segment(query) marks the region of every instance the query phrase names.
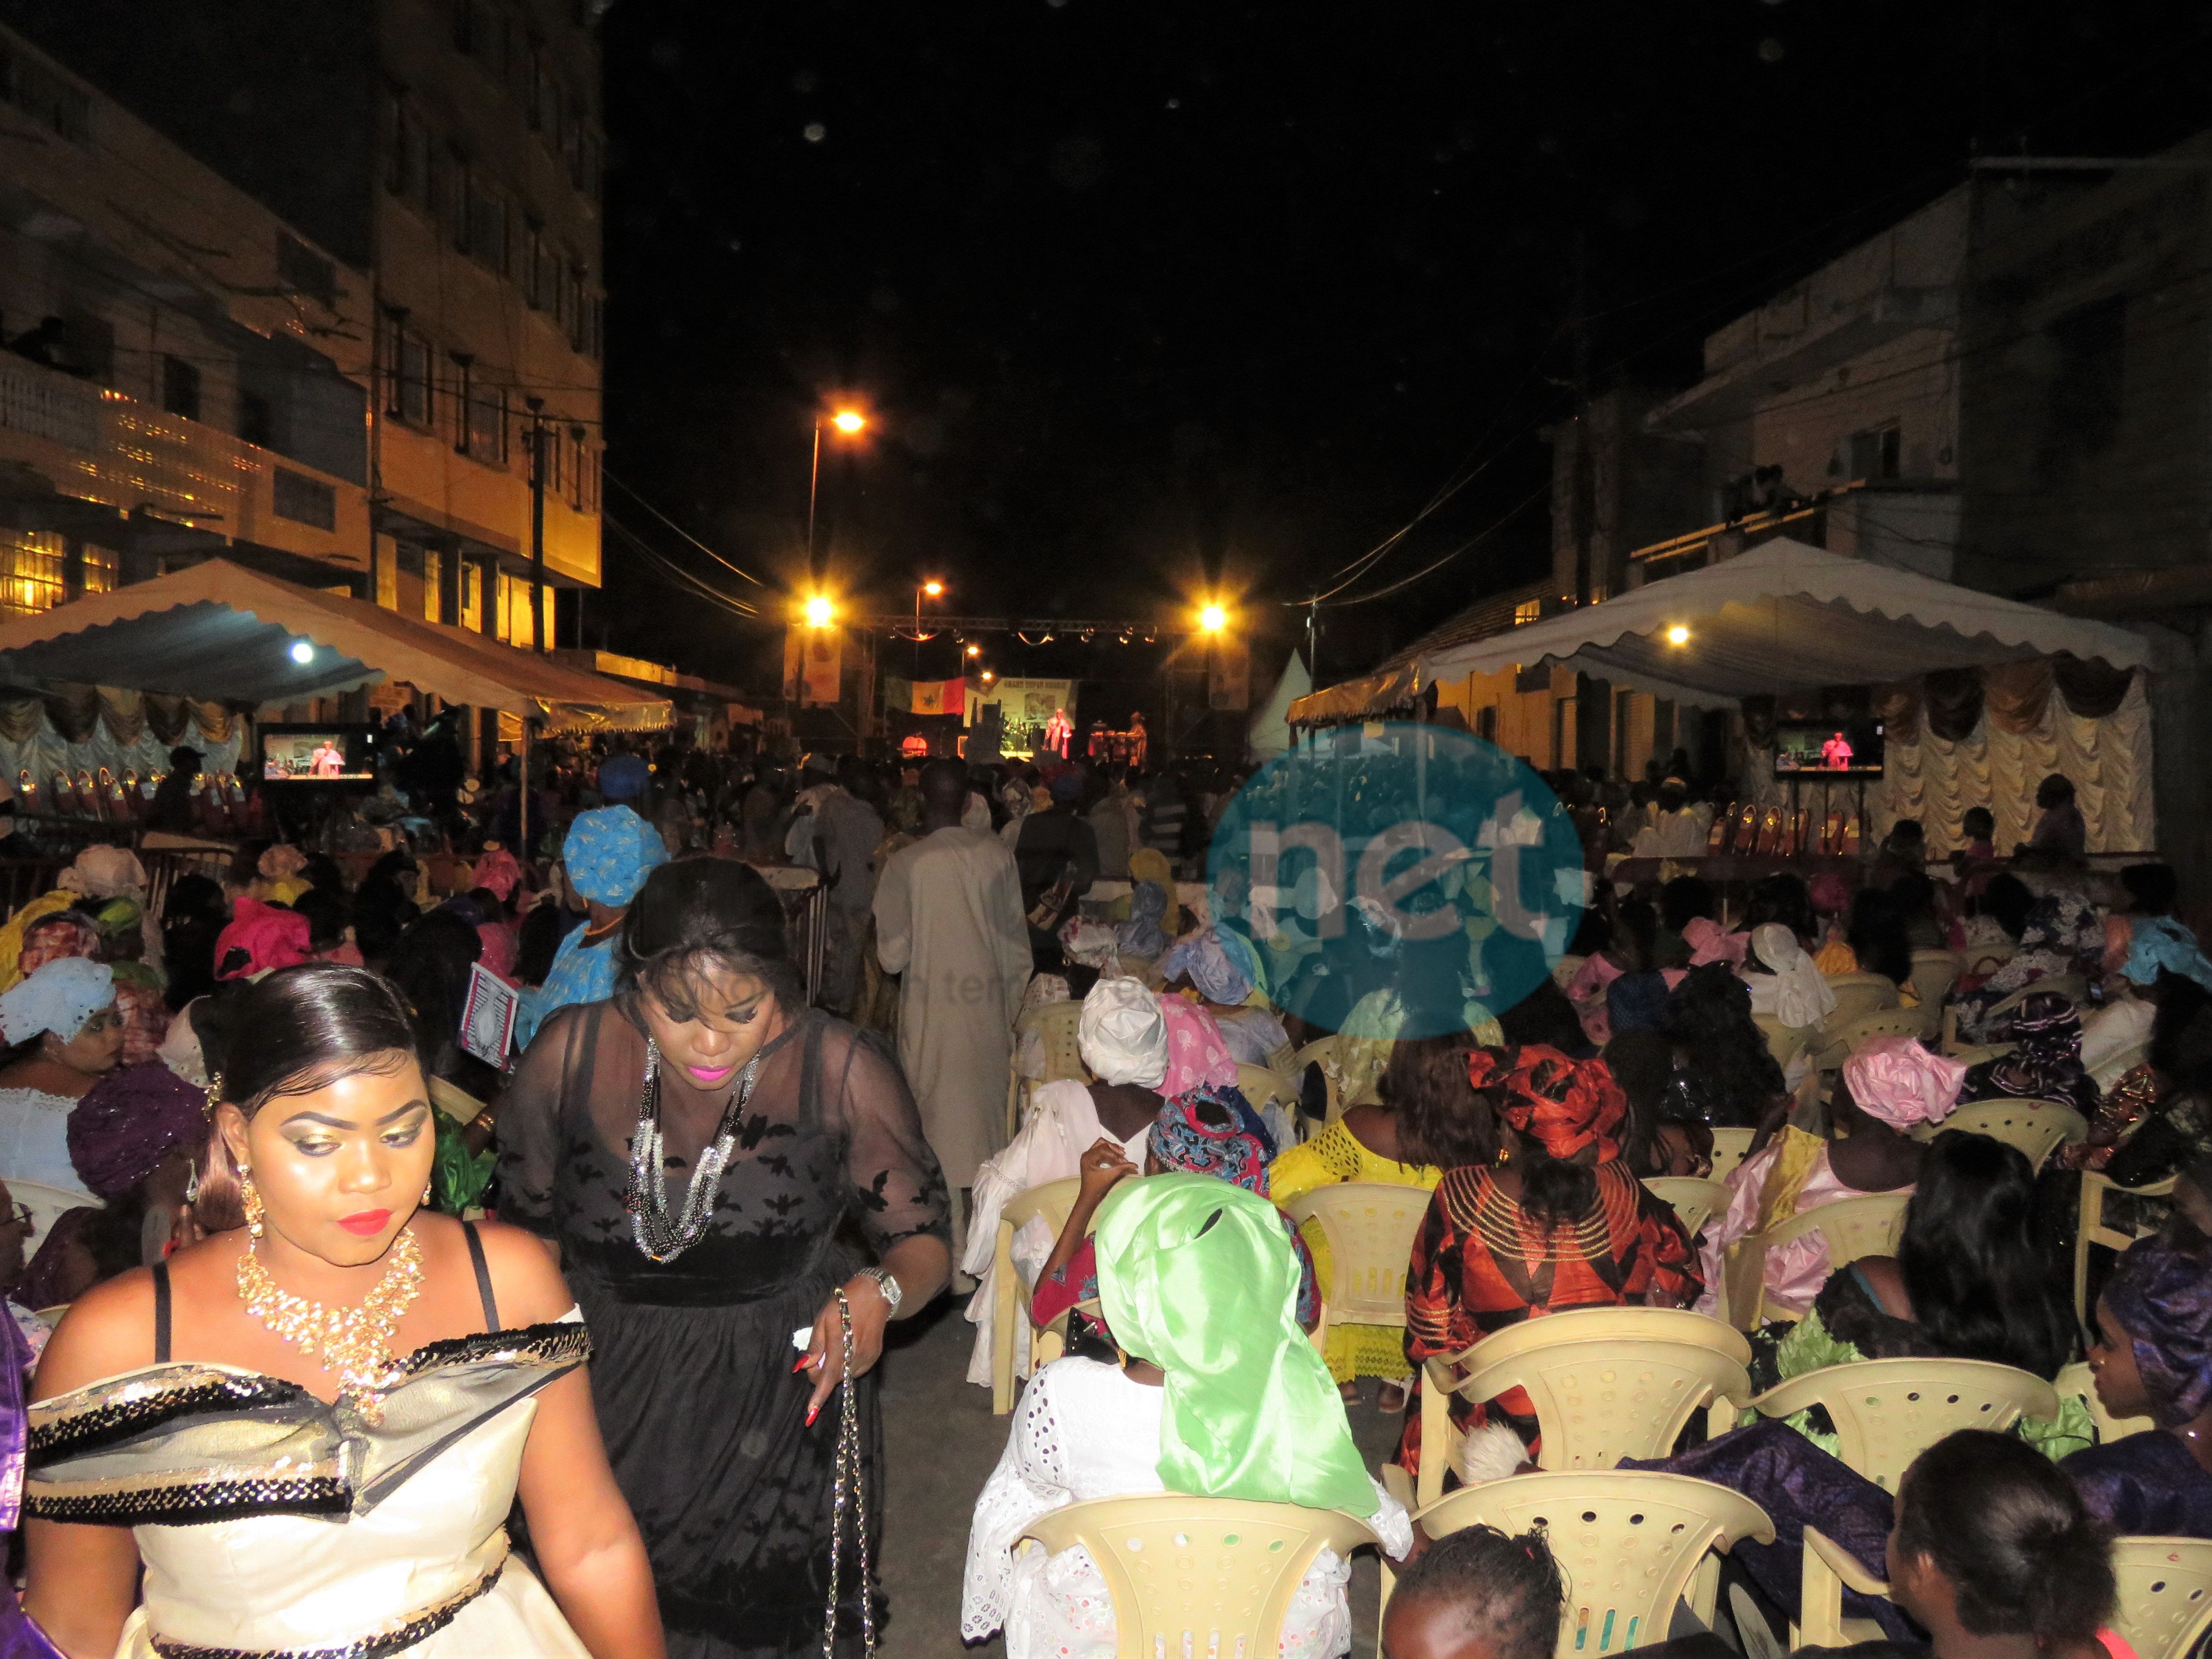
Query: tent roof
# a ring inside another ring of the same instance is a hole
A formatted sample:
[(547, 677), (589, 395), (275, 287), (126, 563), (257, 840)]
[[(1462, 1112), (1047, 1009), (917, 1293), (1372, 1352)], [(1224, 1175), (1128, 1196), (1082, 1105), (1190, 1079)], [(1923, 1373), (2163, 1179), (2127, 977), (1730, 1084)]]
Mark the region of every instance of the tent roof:
[[(1734, 558), (1467, 645), (1424, 653), (1418, 665), (1419, 683), (1552, 662), (1663, 697), (1708, 707), (1732, 706), (1746, 696), (1826, 684), (1868, 684), (2059, 652), (2131, 669), (2151, 661), (2151, 641), (2130, 630), (1782, 539), (1761, 544)], [(1690, 630), (1683, 646), (1668, 644), (1665, 632), (1676, 625)]]
[(1291, 738), (1286, 715), (1292, 703), (1311, 692), (1312, 682), (1301, 652), (1294, 648), (1267, 701), (1247, 724), (1248, 753), (1268, 758), (1285, 751)]
[[(33, 617), (0, 622), (0, 679), (74, 681), (254, 704), (291, 702), (392, 678), (456, 703), (545, 717), (553, 729), (652, 728), (669, 723), (669, 701), (459, 628), (405, 617), (370, 603), (292, 584), (216, 558), (153, 580), (85, 597)], [(291, 648), (302, 640), (316, 647), (309, 662), (295, 662)]]

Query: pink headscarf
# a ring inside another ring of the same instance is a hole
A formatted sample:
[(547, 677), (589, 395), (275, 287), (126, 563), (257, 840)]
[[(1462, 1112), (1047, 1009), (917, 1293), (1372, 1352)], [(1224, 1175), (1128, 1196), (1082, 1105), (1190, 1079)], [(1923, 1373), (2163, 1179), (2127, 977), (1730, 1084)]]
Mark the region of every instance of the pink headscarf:
[(1168, 1055), (1166, 1074), (1158, 1091), (1170, 1099), (1178, 1097), (1202, 1084), (1234, 1088), (1237, 1082), (1237, 1063), (1227, 1049), (1212, 1015), (1180, 995), (1155, 994), (1166, 1024)]
[(488, 849), (477, 860), (472, 871), (473, 885), (489, 890), (503, 902), (507, 899), (522, 878), (522, 869), (514, 854), (501, 846)]
[(1953, 1111), (1967, 1067), (1964, 1063), (1931, 1052), (1912, 1037), (1899, 1036), (1875, 1040), (1844, 1061), (1843, 1075), (1852, 1101), (1865, 1113), (1893, 1128), (1905, 1132), (1917, 1124), (1939, 1121)]
[[(311, 960), (308, 919), (286, 908), (242, 895), (234, 903), (234, 919), (218, 934), (214, 956), (217, 980), (254, 976), (269, 970)], [(244, 948), (249, 957), (243, 967), (225, 972), (224, 961), (234, 948)]]
[(1689, 966), (1696, 967), (1723, 961), (1735, 968), (1743, 965), (1749, 935), (1742, 932), (1728, 933), (1718, 923), (1706, 917), (1693, 917), (1682, 927), (1682, 938), (1693, 948)]

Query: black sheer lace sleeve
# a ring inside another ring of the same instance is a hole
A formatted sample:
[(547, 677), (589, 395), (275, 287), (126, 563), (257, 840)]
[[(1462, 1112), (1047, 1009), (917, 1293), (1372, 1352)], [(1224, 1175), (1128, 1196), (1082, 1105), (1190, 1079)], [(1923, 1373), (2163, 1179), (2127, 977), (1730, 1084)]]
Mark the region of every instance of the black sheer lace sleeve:
[(861, 1225), (871, 1244), (879, 1254), (907, 1237), (928, 1232), (950, 1243), (949, 1196), (936, 1156), (925, 1138), (918, 1109), (897, 1062), (856, 1030), (838, 1022), (825, 1033), (822, 1057), (822, 1107), (826, 1126), (845, 1136), (848, 1175), (858, 1204)]
[(585, 1006), (573, 1006), (559, 1010), (544, 1022), (502, 1092), (495, 1122), (501, 1192), (498, 1217), (547, 1238), (559, 1234), (555, 1194), (565, 1131), (562, 1123), (564, 1081), (572, 1071)]

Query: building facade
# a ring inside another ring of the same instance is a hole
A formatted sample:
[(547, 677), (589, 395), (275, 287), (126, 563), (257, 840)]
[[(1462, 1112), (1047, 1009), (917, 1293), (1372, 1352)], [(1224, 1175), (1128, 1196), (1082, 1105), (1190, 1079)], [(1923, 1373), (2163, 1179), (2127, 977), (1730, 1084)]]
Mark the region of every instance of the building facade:
[[(181, 7), (105, 0), (63, 7), (0, 0), (0, 22), (16, 30), (15, 57), (70, 91), (64, 114), (92, 137), (12, 149), (0, 172), (19, 195), (0, 278), (0, 325), (11, 341), (53, 318), (50, 366), (134, 419), (165, 418), (204, 450), (268, 452), (267, 511), (224, 520), (235, 556), (314, 560), (276, 569), (305, 580), (312, 568), (389, 606), (524, 644), (566, 638), (556, 619), (599, 580), (601, 267), (599, 60), (592, 8), (567, 0), (335, 0), (312, 7), (230, 0)], [(136, 259), (98, 304), (40, 274), (58, 269), (40, 228), (55, 214), (82, 224), (119, 202), (118, 223), (91, 228)], [(212, 523), (149, 498), (164, 522)], [(309, 514), (320, 539), (282, 517), (287, 505)], [(222, 341), (188, 334), (203, 313)], [(14, 441), (14, 421), (0, 411), (0, 447)], [(226, 465), (258, 477), (250, 455)]]

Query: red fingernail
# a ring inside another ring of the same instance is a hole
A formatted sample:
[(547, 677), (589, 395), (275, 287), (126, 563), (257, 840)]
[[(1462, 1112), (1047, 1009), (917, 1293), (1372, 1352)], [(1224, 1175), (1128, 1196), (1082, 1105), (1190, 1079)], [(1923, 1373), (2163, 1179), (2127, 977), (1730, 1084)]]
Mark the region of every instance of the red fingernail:
[(809, 1363), (809, 1356), (801, 1356), (793, 1367), (793, 1374), (797, 1374), (805, 1370)]
[(811, 1427), (816, 1420), (819, 1408), (818, 1403), (810, 1406), (805, 1420), (806, 1425)]

